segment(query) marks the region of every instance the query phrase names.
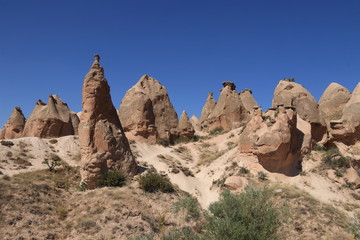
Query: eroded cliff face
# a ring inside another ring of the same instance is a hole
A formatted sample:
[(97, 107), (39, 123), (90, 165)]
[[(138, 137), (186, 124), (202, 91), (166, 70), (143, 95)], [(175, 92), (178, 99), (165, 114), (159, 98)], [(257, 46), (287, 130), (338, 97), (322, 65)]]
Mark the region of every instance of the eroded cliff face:
[(81, 166), (80, 171), (82, 179), (81, 182), (86, 184), (88, 188), (93, 188), (97, 186), (97, 182), (106, 171), (117, 171), (127, 175), (132, 175), (137, 173), (138, 169), (137, 165), (133, 156), (127, 139), (125, 135), (115, 108), (113, 105), (110, 94), (110, 88), (104, 74), (104, 69), (100, 66), (99, 61), (100, 57), (95, 54), (95, 60), (84, 80), (82, 92), (82, 113), (80, 118), (79, 131), (79, 140), (81, 151)]
[(301, 159), (301, 143), (299, 146), (299, 132), (296, 126), (297, 120), (296, 111), (292, 108), (288, 108), (280, 107), (274, 111), (274, 116), (268, 115), (265, 121), (263, 118), (261, 108), (254, 108), (251, 119), (239, 137), (239, 151), (243, 153), (252, 153), (257, 156), (261, 165), (269, 171), (281, 173), (288, 175), (295, 175), (299, 170)]
[(143, 75), (140, 79), (132, 88), (128, 90), (121, 102), (119, 112), (119, 116), (124, 128), (125, 132), (130, 132), (145, 139), (150, 140), (150, 142), (154, 142), (159, 138), (165, 138), (172, 139), (178, 136), (177, 130), (179, 122), (177, 114), (171, 102), (166, 89), (159, 81), (147, 75)]

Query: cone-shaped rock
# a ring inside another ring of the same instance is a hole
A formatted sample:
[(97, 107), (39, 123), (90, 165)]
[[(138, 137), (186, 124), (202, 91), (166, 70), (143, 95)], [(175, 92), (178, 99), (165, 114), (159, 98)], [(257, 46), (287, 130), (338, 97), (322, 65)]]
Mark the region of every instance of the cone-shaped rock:
[(249, 119), (249, 114), (247, 113), (239, 95), (235, 89), (236, 87), (234, 83), (230, 82), (223, 82), (224, 87), (221, 91), (218, 103), (216, 105), (214, 110), (210, 114), (208, 118), (209, 126), (209, 130), (219, 127), (221, 127), (225, 130), (230, 130), (241, 126), (247, 123)]
[(338, 120), (342, 118), (343, 110), (347, 102), (350, 100), (351, 94), (349, 90), (339, 84), (335, 83), (331, 83), (326, 89), (320, 99), (318, 103), (320, 112), (328, 124), (331, 120)]
[(0, 139), (11, 139), (19, 137), (23, 136), (22, 135), (25, 124), (26, 119), (25, 118), (20, 107), (15, 107), (11, 114), (10, 118), (7, 121), (0, 135)]
[(258, 158), (261, 165), (266, 169), (272, 172), (282, 173), (288, 175), (294, 175), (300, 169), (298, 169), (301, 157), (300, 149), (301, 145), (298, 144), (299, 139), (298, 135), (299, 133), (296, 127), (296, 123), (297, 119), (295, 110), (291, 108), (286, 108), (280, 107), (277, 111), (275, 119), (271, 119), (263, 120), (261, 110), (261, 108), (254, 109), (251, 120), (249, 121), (244, 130), (240, 135), (239, 140), (239, 150), (243, 153), (254, 153)]
[(48, 104), (43, 103), (41, 100), (38, 100), (34, 109), (27, 120), (24, 128), (23, 135), (25, 137), (36, 137), (45, 138), (58, 137), (77, 134), (77, 130), (79, 119), (76, 114), (69, 109), (66, 103), (65, 103), (56, 95), (50, 95), (48, 100)]
[(192, 115), (192, 118), (191, 116), (190, 121), (195, 131), (201, 131), (200, 122), (198, 118), (194, 115)]
[(125, 132), (131, 132), (135, 135), (148, 139), (149, 138), (156, 139), (157, 137), (164, 138), (171, 138), (171, 134), (177, 129), (179, 120), (176, 112), (169, 98), (166, 88), (155, 79), (144, 74), (140, 79), (132, 88), (127, 91), (121, 102), (119, 112), (119, 116)]
[(311, 124), (311, 128), (312, 138), (316, 141), (322, 140), (326, 132), (326, 128), (324, 120), (321, 118), (317, 103), (313, 96), (303, 86), (292, 81), (285, 80), (281, 80), (277, 86), (274, 93), (274, 97), (272, 102), (272, 106), (276, 107), (280, 105), (287, 106), (291, 106), (295, 107), (298, 115), (304, 120)]
[(178, 130), (179, 134), (181, 137), (185, 137), (190, 140), (194, 138), (195, 131), (186, 112), (187, 111), (183, 111), (180, 118), (179, 123)]
[(206, 102), (203, 108), (202, 109), (200, 120), (200, 123), (201, 129), (207, 129), (208, 127), (208, 118), (212, 111), (214, 110), (216, 106), (216, 102), (214, 98), (213, 97), (213, 93), (211, 92), (209, 92), (207, 97)]
[(258, 104), (254, 97), (253, 98), (252, 91), (250, 89), (246, 89), (240, 93), (240, 98), (247, 112), (251, 113), (254, 107), (258, 106)]
[(79, 127), (79, 140), (81, 151), (81, 166), (80, 171), (82, 179), (81, 181), (86, 184), (88, 188), (92, 188), (96, 187), (99, 178), (107, 171), (117, 171), (127, 175), (131, 175), (137, 173), (138, 168), (132, 153), (127, 139), (124, 133), (115, 108), (113, 105), (110, 94), (110, 88), (107, 81), (104, 76), (104, 71), (99, 62), (99, 56), (95, 54), (95, 60), (91, 67), (90, 71), (86, 76), (84, 80), (82, 92), (82, 112)]
[(350, 99), (346, 104), (343, 111), (343, 124), (346, 130), (350, 135), (351, 133), (351, 142), (353, 142), (357, 140), (360, 140), (360, 83), (358, 83), (352, 94)]

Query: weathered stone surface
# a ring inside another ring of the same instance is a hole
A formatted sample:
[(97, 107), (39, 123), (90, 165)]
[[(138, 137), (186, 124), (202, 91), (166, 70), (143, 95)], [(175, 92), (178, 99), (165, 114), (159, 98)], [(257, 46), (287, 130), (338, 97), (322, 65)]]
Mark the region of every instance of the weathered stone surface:
[(113, 105), (110, 94), (110, 88), (107, 81), (104, 76), (104, 69), (100, 66), (98, 55), (95, 55), (95, 60), (84, 80), (82, 92), (82, 112), (79, 127), (79, 140), (81, 151), (81, 162), (80, 171), (82, 179), (81, 182), (86, 184), (90, 188), (96, 187), (98, 179), (107, 171), (117, 171), (127, 175), (137, 174), (138, 168), (133, 156), (127, 139), (125, 135), (115, 108)]
[(331, 120), (337, 120), (341, 119), (343, 114), (343, 110), (346, 104), (350, 99), (351, 98), (351, 94), (349, 90), (339, 84), (335, 83), (331, 83), (326, 89), (320, 99), (318, 103), (320, 112), (326, 121), (328, 126)]
[(252, 153), (257, 156), (261, 165), (268, 171), (282, 173), (288, 175), (293, 175), (297, 173), (301, 157), (299, 142), (299, 133), (296, 127), (297, 118), (296, 117), (296, 112), (291, 108), (280, 107), (276, 114), (276, 118), (263, 120), (262, 116), (261, 109), (254, 109), (251, 119), (244, 130), (240, 135), (239, 140), (239, 151), (245, 153)]
[(190, 121), (195, 131), (201, 131), (200, 122), (200, 121), (195, 115), (192, 115), (191, 119), (190, 117)]
[(241, 126), (247, 123), (249, 119), (249, 115), (247, 113), (239, 95), (236, 91), (236, 87), (234, 83), (230, 82), (223, 82), (224, 87), (221, 91), (220, 95), (219, 100), (214, 109), (210, 114), (208, 118), (209, 130), (211, 130), (221, 126), (225, 130), (230, 130)]
[(0, 139), (11, 139), (21, 137), (22, 135), (26, 120), (24, 116), (20, 107), (15, 107), (11, 114), (10, 118), (9, 118), (4, 126), (3, 130), (0, 133)]
[(311, 129), (312, 137), (315, 141), (319, 141), (324, 140), (326, 132), (326, 127), (325, 122), (320, 115), (317, 102), (311, 94), (301, 85), (291, 81), (285, 80), (281, 80), (277, 86), (274, 93), (274, 97), (272, 102), (272, 106), (276, 107), (280, 105), (287, 106), (291, 106), (295, 107), (298, 115), (304, 120), (311, 124)]
[(215, 108), (216, 106), (216, 102), (214, 98), (213, 97), (213, 93), (211, 92), (209, 92), (207, 97), (206, 102), (203, 108), (202, 109), (200, 120), (200, 123), (201, 129), (205, 130), (208, 129), (208, 118), (209, 116)]
[(194, 137), (195, 131), (186, 112), (187, 111), (183, 111), (180, 118), (179, 123), (178, 130), (180, 137), (184, 137), (190, 140), (192, 140)]
[(136, 135), (141, 136), (146, 139), (151, 138), (156, 140), (158, 138), (172, 138), (172, 135), (176, 135), (176, 130), (178, 126), (178, 116), (169, 98), (166, 88), (155, 79), (144, 74), (140, 79), (132, 88), (127, 91), (120, 105), (119, 116), (124, 128), (125, 132), (132, 132)]
[(26, 137), (36, 137), (45, 138), (58, 137), (77, 134), (77, 128), (79, 121), (79, 119), (76, 114), (69, 109), (66, 103), (65, 103), (56, 95), (50, 95), (48, 100), (48, 104), (46, 104), (40, 100), (38, 100), (34, 109), (27, 120), (24, 127), (23, 136)]
[(360, 83), (358, 83), (352, 94), (350, 99), (349, 100), (346, 104), (343, 111), (343, 115), (342, 119), (343, 125), (347, 133), (346, 135), (351, 135), (350, 139), (348, 139), (350, 144), (352, 144), (356, 141), (360, 140)]
[(254, 107), (258, 106), (258, 104), (254, 97), (253, 98), (252, 91), (250, 89), (246, 89), (240, 93), (240, 98), (247, 112), (251, 113)]

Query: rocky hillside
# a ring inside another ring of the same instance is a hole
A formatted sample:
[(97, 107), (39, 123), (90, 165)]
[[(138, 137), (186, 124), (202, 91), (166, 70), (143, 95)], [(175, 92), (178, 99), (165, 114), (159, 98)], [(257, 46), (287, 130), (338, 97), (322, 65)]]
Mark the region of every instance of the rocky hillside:
[(271, 109), (262, 110), (248, 88), (238, 93), (234, 82), (224, 82), (218, 102), (209, 93), (200, 118), (188, 116), (185, 110), (178, 119), (165, 87), (157, 80), (145, 75), (128, 91), (117, 110), (111, 100), (109, 83), (105, 77), (99, 56), (95, 54), (95, 58), (83, 82), (81, 115), (74, 114), (57, 95), (50, 95), (47, 105), (39, 100), (27, 120), (19, 107), (15, 107), (9, 119), (0, 132), (0, 223), (0, 239), (357, 239), (360, 234), (360, 150), (359, 136), (360, 126), (360, 84), (352, 92), (335, 83), (330, 84), (318, 103), (305, 87), (291, 79), (282, 79), (276, 87)]

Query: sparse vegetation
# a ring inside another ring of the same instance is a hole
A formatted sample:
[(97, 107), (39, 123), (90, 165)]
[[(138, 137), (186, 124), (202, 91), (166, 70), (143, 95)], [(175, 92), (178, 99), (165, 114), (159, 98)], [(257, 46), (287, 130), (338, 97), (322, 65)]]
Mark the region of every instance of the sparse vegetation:
[(346, 170), (346, 169), (350, 167), (350, 159), (342, 155), (337, 148), (333, 148), (326, 151), (324, 156), (322, 159), (322, 167), (326, 169), (334, 169), (335, 171), (336, 176), (341, 177), (343, 176), (343, 174)]
[(139, 179), (140, 188), (143, 190), (147, 192), (153, 192), (160, 191), (165, 193), (174, 192), (174, 188), (172, 184), (168, 178), (160, 175), (156, 173), (152, 173), (150, 172), (140, 176)]
[(262, 181), (268, 180), (268, 176), (265, 172), (261, 171), (260, 170), (257, 174), (258, 179)]
[(160, 138), (156, 140), (157, 144), (161, 145), (165, 147), (166, 147), (170, 146), (170, 142), (169, 139), (165, 138)]
[(210, 164), (215, 160), (221, 156), (226, 152), (224, 151), (220, 151), (216, 150), (210, 151), (211, 150), (201, 153), (199, 163), (198, 161), (198, 165), (206, 165), (206, 166)]
[(190, 221), (191, 219), (196, 220), (197, 220), (200, 218), (201, 214), (200, 208), (198, 203), (196, 199), (192, 197), (188, 196), (189, 197), (184, 197), (184, 198), (174, 203), (174, 209), (175, 213), (183, 212), (185, 215), (185, 219), (186, 221)]
[(45, 158), (43, 162), (41, 163), (47, 165), (49, 171), (55, 171), (55, 169), (57, 166), (61, 166), (61, 162), (57, 161), (49, 161), (49, 159)]
[(15, 144), (11, 141), (1, 141), (0, 143), (4, 146), (10, 147), (14, 145)]
[(250, 173), (250, 170), (248, 168), (244, 167), (240, 167), (239, 173), (241, 174), (239, 175), (245, 175)]
[(210, 137), (211, 136), (215, 136), (224, 132), (224, 131), (223, 127), (217, 127), (215, 128), (209, 132)]
[(355, 213), (350, 222), (350, 225), (349, 229), (353, 235), (354, 235), (355, 239), (360, 239), (360, 213), (358, 212), (356, 213)]
[(124, 186), (126, 182), (126, 178), (125, 177), (122, 173), (114, 171), (109, 171), (105, 173), (104, 173), (100, 179), (98, 181), (98, 185), (101, 187), (106, 187), (104, 186), (111, 187), (119, 187)]

